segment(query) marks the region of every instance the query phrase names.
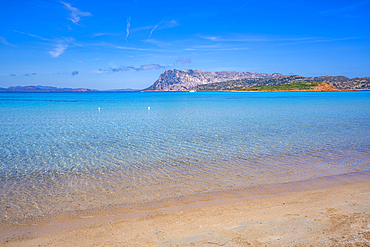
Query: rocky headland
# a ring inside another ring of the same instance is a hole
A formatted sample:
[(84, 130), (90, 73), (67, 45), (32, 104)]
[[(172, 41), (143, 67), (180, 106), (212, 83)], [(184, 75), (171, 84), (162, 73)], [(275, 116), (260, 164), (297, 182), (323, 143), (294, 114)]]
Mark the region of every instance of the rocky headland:
[(313, 91), (338, 91), (339, 89), (332, 85), (333, 84), (328, 83), (325, 81), (321, 83), (314, 88)]
[(155, 82), (143, 91), (186, 91), (190, 90), (201, 91), (227, 91), (248, 88), (255, 86), (272, 86), (296, 82), (305, 81), (317, 82), (321, 83), (325, 81), (327, 84), (332, 86), (323, 85), (316, 89), (311, 88), (312, 91), (349, 90), (366, 90), (370, 89), (370, 77), (350, 79), (344, 76), (331, 76), (305, 77), (297, 75), (284, 76), (284, 75), (277, 73), (270, 74), (250, 72), (227, 71), (217, 72), (210, 72), (193, 69), (189, 69), (181, 70), (173, 69), (163, 72)]
[[(317, 89), (311, 88), (310, 87), (310, 91), (321, 91), (344, 90), (370, 90), (370, 77), (349, 79), (349, 78), (342, 76), (331, 76), (309, 77), (305, 77), (297, 75), (292, 75), (290, 76), (280, 76), (268, 78), (247, 78), (235, 80), (232, 80), (216, 83), (201, 85), (196, 86), (193, 90), (200, 91), (226, 91), (239, 90), (251, 88), (255, 86), (264, 86), (262, 87), (281, 85), (292, 83), (304, 82), (306, 81), (314, 83), (321, 83), (325, 82), (333, 86), (327, 86), (323, 85)], [(304, 90), (308, 90), (305, 87)]]
[[(297, 75), (293, 75), (285, 76), (278, 73), (266, 74), (268, 73), (245, 72), (232, 71), (210, 72), (193, 69), (177, 70), (179, 69), (165, 70), (154, 83), (149, 87), (143, 90), (137, 89), (96, 90), (94, 89), (79, 88), (75, 89), (71, 88), (59, 88), (47, 86), (20, 86), (5, 88), (0, 88), (0, 92), (79, 92), (115, 92), (138, 91), (188, 91), (192, 90), (197, 91), (227, 91), (242, 90), (246, 91), (255, 86), (263, 86), (261, 87), (281, 85), (292, 83), (296, 83), (308, 81), (314, 84), (321, 83), (322, 85), (315, 89), (312, 86), (308, 91), (322, 91), (345, 90), (370, 90), (370, 77), (358, 78), (348, 78), (344, 76), (331, 76), (305, 77)], [(306, 87), (302, 90), (308, 90)], [(324, 82), (327, 84), (322, 84)]]
[(210, 72), (193, 69), (188, 69), (182, 70), (172, 69), (164, 72), (160, 75), (158, 80), (154, 82), (155, 83), (144, 91), (186, 91), (199, 85), (209, 84), (213, 83), (222, 82), (230, 80), (236, 80), (248, 78), (268, 78), (282, 76), (282, 74), (275, 73), (271, 74), (250, 72), (227, 71), (217, 72)]

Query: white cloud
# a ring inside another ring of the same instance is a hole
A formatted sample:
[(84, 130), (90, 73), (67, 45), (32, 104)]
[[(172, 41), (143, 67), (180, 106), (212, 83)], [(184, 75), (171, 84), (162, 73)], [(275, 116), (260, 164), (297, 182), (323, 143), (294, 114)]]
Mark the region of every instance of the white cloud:
[(57, 44), (57, 45), (54, 50), (49, 52), (51, 55), (51, 56), (55, 58), (62, 54), (68, 47), (68, 45), (66, 44)]
[(138, 68), (133, 68), (137, 71), (149, 70), (154, 69), (163, 69), (167, 67), (165, 66), (164, 66), (157, 64), (150, 64), (146, 65), (142, 65)]
[(62, 54), (68, 47), (74, 46), (77, 44), (74, 44), (75, 40), (73, 38), (69, 37), (70, 38), (64, 37), (63, 39), (59, 40), (57, 40), (55, 46), (54, 50), (49, 52), (50, 55), (55, 58)]
[(81, 19), (81, 17), (88, 16), (92, 16), (91, 13), (87, 12), (83, 12), (78, 9), (74, 7), (69, 3), (63, 2), (61, 0), (61, 2), (65, 7), (66, 8), (70, 11), (70, 17), (72, 18), (66, 18), (72, 21), (73, 23), (78, 24), (78, 23)]
[(50, 51), (49, 52), (50, 55), (55, 58), (62, 54), (67, 48), (71, 46), (71, 43), (74, 47), (75, 44), (73, 44), (75, 41), (73, 38), (69, 37), (64, 37), (61, 39), (49, 39), (41, 37), (37, 35), (26, 33), (20, 31), (14, 30), (14, 32), (21, 33), (21, 34), (30, 36), (45, 41), (52, 43), (55, 47), (54, 50)]
[(126, 42), (129, 35), (129, 29), (131, 25), (130, 23), (131, 19), (131, 17), (127, 19), (126, 35), (125, 41), (126, 39)]
[(152, 27), (152, 29), (148, 38), (148, 40), (150, 39), (154, 31), (157, 29), (159, 30), (164, 29), (175, 27), (179, 25), (179, 24), (176, 20), (173, 20), (169, 21), (162, 21), (156, 25)]
[(7, 42), (6, 38), (5, 38), (1, 36), (0, 37), (0, 43), (5, 45), (12, 46), (9, 42)]
[(153, 27), (148, 38), (148, 41), (150, 39), (154, 30), (158, 28), (157, 27), (162, 23), (160, 23), (156, 25), (155, 24), (154, 29)]

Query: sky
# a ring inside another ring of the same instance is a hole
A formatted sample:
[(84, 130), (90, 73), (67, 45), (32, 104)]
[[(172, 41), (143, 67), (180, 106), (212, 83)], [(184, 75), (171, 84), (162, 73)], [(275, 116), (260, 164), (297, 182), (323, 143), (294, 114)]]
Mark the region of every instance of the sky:
[(151, 86), (166, 69), (196, 69), (213, 72), (218, 71), (232, 71), (270, 73), (280, 73), (284, 75), (318, 76), (325, 75), (343, 75), (350, 78), (370, 76), (370, 0), (319, 0), (265, 1), (261, 0), (229, 1), (208, 0), (198, 1), (189, 0), (165, 1), (161, 0), (151, 1), (129, 0), (121, 1), (43, 0), (32, 0), (22, 1), (2, 1), (0, 12), (0, 87), (38, 85), (72, 88), (88, 88), (102, 90), (131, 88), (142, 89)]

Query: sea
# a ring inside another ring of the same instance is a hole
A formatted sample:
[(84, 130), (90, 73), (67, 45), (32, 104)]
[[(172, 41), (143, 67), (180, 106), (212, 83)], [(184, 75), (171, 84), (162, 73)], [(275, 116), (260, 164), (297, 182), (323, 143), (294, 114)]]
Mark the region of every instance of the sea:
[(58, 219), (130, 212), (164, 206), (238, 195), (248, 191), (252, 194), (265, 186), (272, 188), (279, 185), (324, 178), (333, 178), (352, 174), (361, 176), (370, 172), (370, 91), (342, 92), (148, 92), (96, 93), (0, 93), (0, 224), (30, 224), (48, 219)]

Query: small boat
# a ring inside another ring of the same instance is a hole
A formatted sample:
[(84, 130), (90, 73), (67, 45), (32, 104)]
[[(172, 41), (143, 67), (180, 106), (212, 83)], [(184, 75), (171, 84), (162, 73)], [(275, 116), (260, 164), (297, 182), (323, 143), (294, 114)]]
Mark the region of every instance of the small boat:
[(192, 93), (196, 92), (196, 90), (189, 90), (190, 93)]

